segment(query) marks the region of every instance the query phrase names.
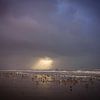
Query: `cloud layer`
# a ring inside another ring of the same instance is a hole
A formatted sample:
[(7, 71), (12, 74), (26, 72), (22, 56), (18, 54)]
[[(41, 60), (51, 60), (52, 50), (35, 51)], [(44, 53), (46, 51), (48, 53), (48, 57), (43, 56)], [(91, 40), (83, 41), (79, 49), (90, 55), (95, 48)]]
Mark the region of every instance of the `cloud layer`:
[(100, 23), (100, 13), (99, 6), (100, 2), (97, 0), (44, 0), (0, 0), (0, 68), (3, 69), (30, 69), (32, 65), (36, 60), (39, 57), (43, 57), (48, 56), (55, 60), (55, 68), (60, 68), (65, 69), (73, 67), (76, 68), (99, 68), (100, 64), (100, 43), (100, 32), (100, 27), (99, 29)]

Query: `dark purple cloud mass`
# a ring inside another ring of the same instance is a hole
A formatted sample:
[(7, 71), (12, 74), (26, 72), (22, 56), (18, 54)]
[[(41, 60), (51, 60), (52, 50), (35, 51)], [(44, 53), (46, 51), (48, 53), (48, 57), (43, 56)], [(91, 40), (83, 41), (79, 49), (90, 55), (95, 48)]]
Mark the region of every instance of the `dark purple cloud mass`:
[(55, 60), (54, 68), (66, 69), (69, 68), (100, 68), (100, 14), (100, 1), (98, 0), (0, 0), (0, 69), (30, 69), (33, 64), (34, 63), (36, 58), (48, 56)]

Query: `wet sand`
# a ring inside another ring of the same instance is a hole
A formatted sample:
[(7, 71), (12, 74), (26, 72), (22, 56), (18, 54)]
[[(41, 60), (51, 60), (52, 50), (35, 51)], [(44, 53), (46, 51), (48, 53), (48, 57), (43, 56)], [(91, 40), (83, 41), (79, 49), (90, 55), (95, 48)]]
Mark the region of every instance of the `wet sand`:
[(0, 100), (100, 100), (100, 77), (95, 75), (96, 74), (82, 75), (69, 75), (65, 73), (40, 73), (42, 72), (37, 73), (13, 72), (0, 72)]

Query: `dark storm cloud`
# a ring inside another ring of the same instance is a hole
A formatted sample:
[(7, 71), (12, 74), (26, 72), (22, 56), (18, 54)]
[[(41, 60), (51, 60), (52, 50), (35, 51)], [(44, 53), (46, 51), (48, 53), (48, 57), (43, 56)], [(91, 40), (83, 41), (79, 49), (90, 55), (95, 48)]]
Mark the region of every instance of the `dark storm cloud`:
[[(97, 68), (100, 64), (99, 58), (100, 50), (99, 40), (100, 36), (100, 28), (99, 30), (100, 22), (99, 15), (100, 10), (99, 9), (100, 1), (98, 0), (8, 0), (0, 0), (0, 56), (1, 54), (0, 60), (1, 68), (6, 68), (7, 64), (9, 68), (15, 68), (17, 67), (11, 67), (11, 65), (13, 66), (18, 64), (19, 66), (18, 68), (29, 68), (34, 61), (33, 57), (34, 58), (38, 56), (49, 56), (58, 59), (62, 63), (58, 65), (61, 66), (65, 66), (61, 68), (66, 68), (66, 66), (84, 67), (97, 66)], [(25, 61), (24, 56), (28, 58), (29, 60)], [(24, 59), (22, 60), (17, 60), (19, 59)]]
[[(95, 13), (97, 16), (98, 17), (98, 14), (100, 16), (100, 1), (99, 0), (75, 0), (75, 1), (77, 1), (77, 3), (81, 4), (81, 6), (86, 7), (91, 10), (93, 13)], [(74, 0), (73, 0), (74, 1)]]
[(6, 12), (7, 14), (6, 10), (7, 12), (7, 3), (2, 0), (0, 0), (0, 16), (5, 15)]

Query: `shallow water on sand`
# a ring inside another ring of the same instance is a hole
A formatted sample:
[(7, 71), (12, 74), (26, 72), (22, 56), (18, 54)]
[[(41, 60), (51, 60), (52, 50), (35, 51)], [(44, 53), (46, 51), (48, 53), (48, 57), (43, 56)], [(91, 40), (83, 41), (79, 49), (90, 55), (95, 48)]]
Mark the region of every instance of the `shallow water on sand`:
[(13, 73), (4, 73), (4, 72), (0, 74), (0, 100), (1, 100), (2, 97), (2, 100), (6, 99), (5, 100), (11, 99), (12, 100), (77, 100), (98, 100), (96, 99), (100, 100), (100, 78), (95, 76), (77, 76), (75, 75), (74, 77), (66, 75), (67, 74), (62, 74), (54, 73), (56, 74), (48, 73)]

